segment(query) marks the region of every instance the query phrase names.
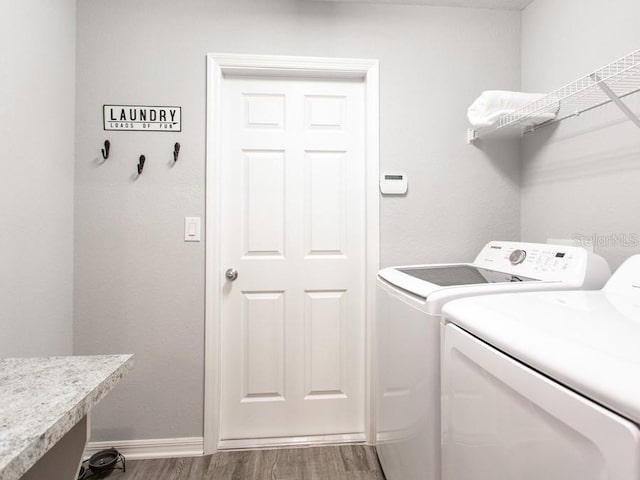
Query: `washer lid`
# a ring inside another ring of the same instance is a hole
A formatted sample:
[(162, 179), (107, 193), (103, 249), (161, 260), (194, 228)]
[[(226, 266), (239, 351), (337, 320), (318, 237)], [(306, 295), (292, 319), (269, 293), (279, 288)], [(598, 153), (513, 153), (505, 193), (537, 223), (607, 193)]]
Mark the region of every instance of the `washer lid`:
[(440, 286), (471, 285), (475, 284), (535, 281), (535, 279), (487, 269), (476, 267), (472, 265), (443, 265), (445, 266), (434, 267), (425, 266), (397, 268), (398, 271), (421, 280)]
[(472, 264), (437, 264), (435, 265), (421, 265), (397, 267), (392, 267), (381, 270), (378, 275), (386, 281), (399, 288), (426, 299), (430, 294), (448, 287), (454, 287), (474, 285), (484, 286), (493, 283), (518, 283), (538, 280), (508, 273), (477, 267)]
[(573, 291), (569, 292), (547, 292), (508, 294), (462, 299), (448, 303), (443, 310), (444, 322), (455, 324), (500, 350), (574, 390), (640, 424), (640, 290), (635, 295), (613, 291)]

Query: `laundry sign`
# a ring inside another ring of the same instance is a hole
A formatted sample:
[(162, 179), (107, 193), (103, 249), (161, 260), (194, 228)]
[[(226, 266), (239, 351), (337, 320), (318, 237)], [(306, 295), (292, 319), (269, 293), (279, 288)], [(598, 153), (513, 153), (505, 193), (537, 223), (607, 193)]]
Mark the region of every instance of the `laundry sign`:
[(173, 106), (152, 106), (130, 105), (103, 105), (103, 114), (104, 130), (154, 131), (169, 132), (181, 131), (181, 107)]

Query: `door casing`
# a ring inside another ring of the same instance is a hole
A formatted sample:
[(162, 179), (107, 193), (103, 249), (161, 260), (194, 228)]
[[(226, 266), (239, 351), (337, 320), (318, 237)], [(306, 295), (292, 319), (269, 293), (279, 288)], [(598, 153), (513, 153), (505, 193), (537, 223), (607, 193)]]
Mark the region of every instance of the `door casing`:
[(378, 191), (379, 171), (379, 65), (378, 60), (307, 57), (276, 56), (212, 53), (207, 55), (206, 173), (205, 254), (205, 373), (204, 396), (204, 454), (210, 454), (218, 451), (220, 416), (220, 327), (221, 323), (220, 310), (222, 275), (220, 256), (220, 181), (222, 108), (222, 83), (229, 74), (256, 77), (346, 79), (360, 79), (364, 82), (365, 94), (365, 156), (366, 172), (365, 201), (366, 205), (365, 302), (365, 432), (367, 443), (374, 444), (374, 407), (373, 353), (375, 316), (375, 280), (379, 265), (379, 195)]

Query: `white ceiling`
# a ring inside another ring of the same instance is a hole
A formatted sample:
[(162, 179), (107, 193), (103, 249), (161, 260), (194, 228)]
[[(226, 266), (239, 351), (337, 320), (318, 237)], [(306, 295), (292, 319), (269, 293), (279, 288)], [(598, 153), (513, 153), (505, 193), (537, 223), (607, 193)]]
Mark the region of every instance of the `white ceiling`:
[(437, 6), (466, 7), (469, 8), (485, 8), (509, 10), (521, 10), (534, 0), (314, 0), (317, 1), (354, 2), (359, 3), (375, 3), (398, 4), (415, 4)]

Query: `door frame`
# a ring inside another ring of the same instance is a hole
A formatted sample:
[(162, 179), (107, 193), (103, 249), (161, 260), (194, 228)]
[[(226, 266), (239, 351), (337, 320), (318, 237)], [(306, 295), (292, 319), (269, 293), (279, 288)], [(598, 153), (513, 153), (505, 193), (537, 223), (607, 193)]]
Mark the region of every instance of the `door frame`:
[(379, 203), (378, 183), (379, 177), (379, 60), (209, 53), (207, 58), (206, 128), (205, 223), (205, 311), (204, 406), (204, 454), (215, 453), (218, 449), (219, 439), (221, 386), (220, 382), (221, 364), (220, 352), (221, 332), (221, 284), (220, 233), (221, 217), (220, 204), (221, 178), (222, 83), (229, 74), (253, 77), (340, 79), (359, 79), (363, 81), (365, 90), (365, 165), (366, 172), (365, 189), (365, 326), (365, 434), (367, 443), (373, 444), (375, 432), (374, 420), (373, 331), (375, 323), (375, 280), (379, 265), (380, 252)]

